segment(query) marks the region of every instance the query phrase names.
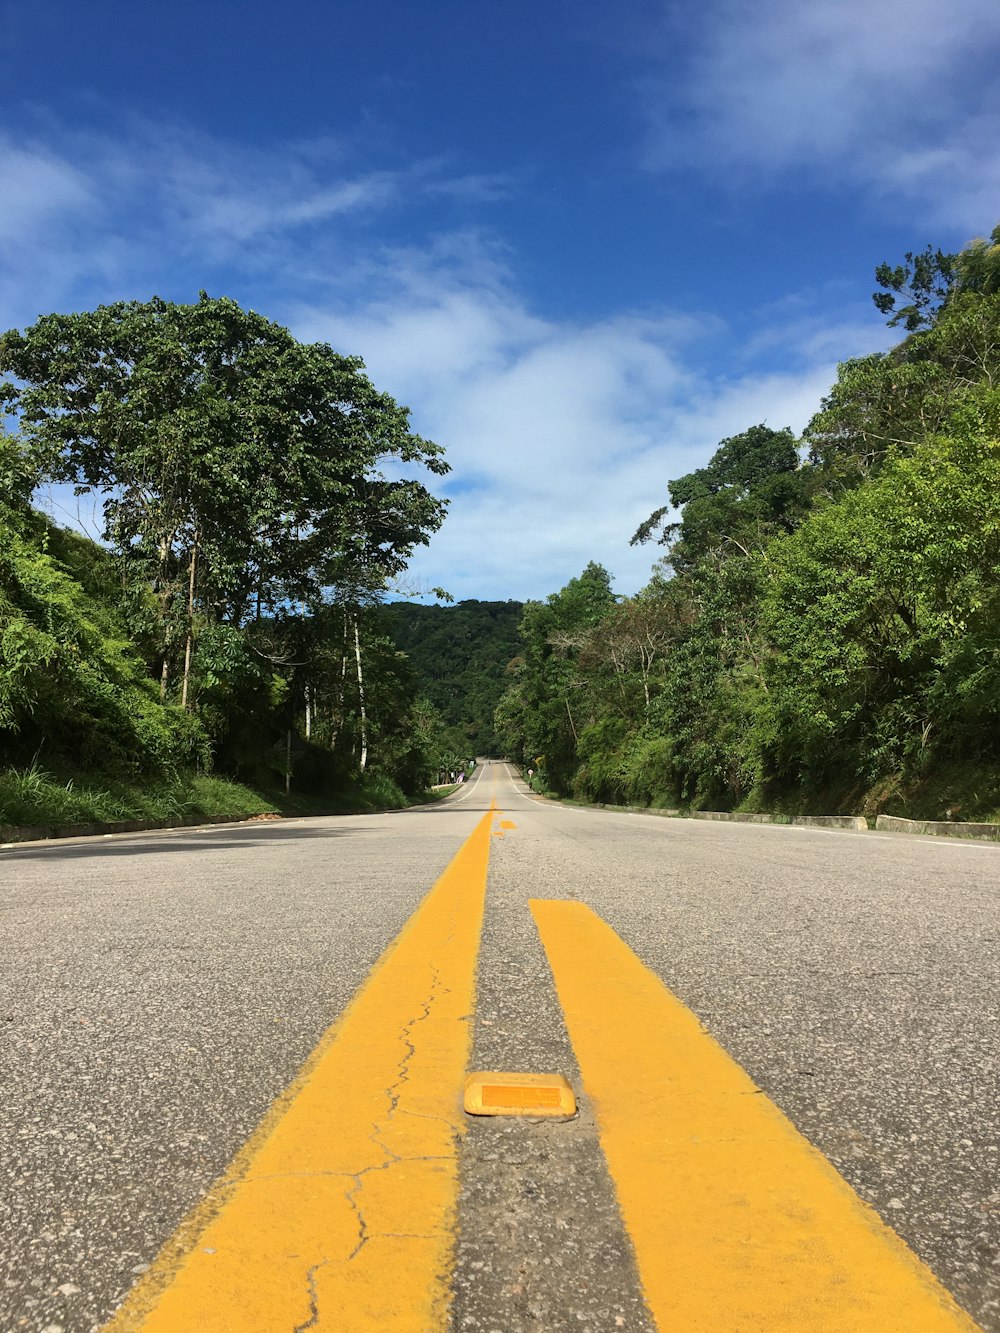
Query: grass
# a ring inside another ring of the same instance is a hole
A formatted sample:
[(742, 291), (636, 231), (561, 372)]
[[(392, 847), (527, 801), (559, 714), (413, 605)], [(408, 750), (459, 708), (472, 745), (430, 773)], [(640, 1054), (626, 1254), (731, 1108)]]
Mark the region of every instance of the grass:
[(214, 817), (244, 818), (269, 813), (298, 816), (363, 813), (402, 808), (438, 799), (439, 793), (422, 793), (417, 799), (408, 798), (392, 780), (378, 774), (367, 774), (362, 781), (334, 796), (279, 789), (258, 790), (219, 776), (190, 774), (153, 785), (140, 785), (97, 774), (79, 775), (56, 774), (35, 766), (25, 770), (0, 769), (0, 829), (36, 825), (52, 831), (78, 824), (106, 824), (127, 821), (150, 821), (193, 822)]
[(110, 823), (133, 820), (180, 821), (226, 815), (241, 817), (275, 811), (274, 803), (248, 787), (213, 776), (185, 775), (171, 782), (144, 786), (98, 775), (65, 777), (34, 766), (26, 770), (9, 769), (0, 773), (0, 826), (41, 825), (52, 829), (80, 823)]

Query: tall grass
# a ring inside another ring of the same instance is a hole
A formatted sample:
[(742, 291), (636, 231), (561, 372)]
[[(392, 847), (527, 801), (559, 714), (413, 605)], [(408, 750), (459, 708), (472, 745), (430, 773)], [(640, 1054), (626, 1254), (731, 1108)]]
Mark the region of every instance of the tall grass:
[(190, 775), (149, 787), (127, 784), (96, 774), (81, 778), (58, 776), (35, 765), (25, 770), (7, 769), (0, 772), (0, 826), (39, 825), (54, 828), (80, 823), (109, 823), (128, 820), (182, 820), (223, 815), (238, 817), (274, 811), (276, 805), (245, 786), (216, 777)]
[[(222, 777), (190, 774), (153, 786), (128, 785), (106, 775), (60, 775), (33, 765), (29, 769), (0, 769), (0, 827), (38, 826), (54, 830), (81, 823), (111, 823), (134, 820), (183, 821), (226, 816), (237, 818), (273, 812), (301, 815), (320, 815), (402, 809), (414, 803), (389, 776), (372, 772), (333, 797), (294, 790), (287, 798), (283, 792), (261, 792)], [(426, 793), (415, 800), (431, 799)]]

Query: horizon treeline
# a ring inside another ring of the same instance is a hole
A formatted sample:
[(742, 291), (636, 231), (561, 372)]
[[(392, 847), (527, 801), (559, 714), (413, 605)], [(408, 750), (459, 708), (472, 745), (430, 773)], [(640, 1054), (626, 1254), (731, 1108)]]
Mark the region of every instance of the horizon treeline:
[[(17, 430), (0, 434), (0, 764), (65, 774), (96, 773), (114, 784), (169, 784), (184, 773), (216, 771), (268, 790), (288, 783), (320, 793), (381, 781), (383, 799), (421, 791), (452, 756), (444, 721), (417, 693), (414, 675), (392, 641), (380, 604), (413, 553), (440, 526), (446, 507), (418, 477), (448, 472), (441, 448), (410, 431), (408, 411), (372, 386), (359, 359), (296, 341), (288, 331), (231, 301), (202, 295), (196, 304), (124, 302), (82, 314), (45, 316), (29, 329), (0, 335), (0, 405)], [(94, 498), (103, 525), (102, 544), (58, 527), (31, 506), (33, 494), (44, 482), (63, 482)]]
[(848, 360), (802, 436), (761, 423), (721, 442), (707, 465), (667, 483), (664, 501), (632, 538), (665, 548), (647, 587), (634, 597), (617, 598), (605, 570), (593, 562), (561, 591), (524, 607), (520, 650), (495, 720), (506, 750), (552, 792), (615, 804), (809, 812), (888, 809), (962, 819), (998, 813), (1000, 796), (1000, 227), (954, 256), (929, 249), (876, 269), (875, 304), (906, 337), (888, 352)]

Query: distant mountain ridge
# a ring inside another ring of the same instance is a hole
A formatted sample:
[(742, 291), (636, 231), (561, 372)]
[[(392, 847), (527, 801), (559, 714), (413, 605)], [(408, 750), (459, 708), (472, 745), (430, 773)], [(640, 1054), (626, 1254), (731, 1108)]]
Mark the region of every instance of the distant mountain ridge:
[(493, 722), (494, 711), (508, 682), (505, 674), (509, 661), (522, 651), (518, 630), (524, 603), (513, 601), (484, 601), (469, 599), (450, 605), (422, 605), (399, 602), (385, 607), (388, 627), (399, 649), (407, 655), (422, 692), (450, 724), (461, 728), (469, 742), (470, 750), (486, 755), (499, 753), (500, 744)]

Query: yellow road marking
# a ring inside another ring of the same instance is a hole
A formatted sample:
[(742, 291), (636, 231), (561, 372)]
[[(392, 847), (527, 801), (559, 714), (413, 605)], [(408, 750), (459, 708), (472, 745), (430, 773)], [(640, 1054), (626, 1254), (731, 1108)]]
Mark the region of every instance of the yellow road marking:
[(488, 865), (492, 805), (286, 1094), (202, 1205), (181, 1228), (107, 1327), (107, 1333), (261, 1333), (304, 1328), (356, 1333), (414, 1333), (446, 1323), (457, 1189), (457, 1136), (463, 1132), (462, 1083), (471, 1044), (471, 1016)]
[(977, 1328), (927, 1268), (856, 1194), (680, 1003), (600, 918), (580, 902), (532, 901), (531, 908), (549, 960), (586, 1091), (593, 1100), (604, 1150), (636, 1255), (650, 1310), (660, 1327), (695, 1333), (949, 1333)]

